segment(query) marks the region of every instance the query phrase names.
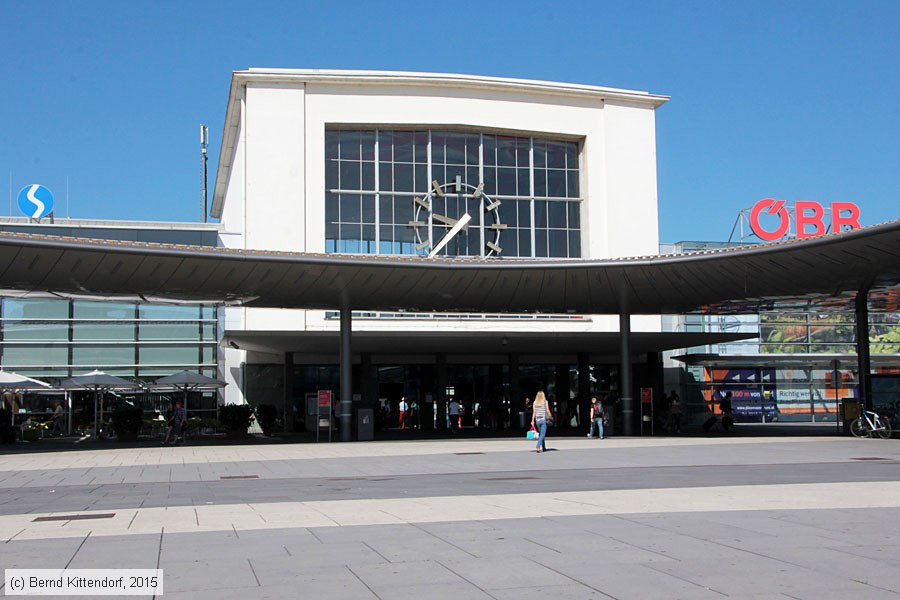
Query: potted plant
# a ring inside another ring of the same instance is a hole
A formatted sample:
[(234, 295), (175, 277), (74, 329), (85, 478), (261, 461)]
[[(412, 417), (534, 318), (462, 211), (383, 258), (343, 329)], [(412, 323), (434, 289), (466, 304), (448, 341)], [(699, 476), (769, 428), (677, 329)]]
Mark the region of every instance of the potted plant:
[(111, 415), (112, 427), (116, 435), (117, 439), (124, 441), (136, 441), (143, 425), (143, 408), (135, 406), (126, 406), (113, 411)]
[(252, 407), (246, 404), (227, 404), (219, 407), (219, 421), (226, 430), (229, 436), (234, 437), (242, 437), (246, 435), (253, 418), (253, 411)]
[(24, 441), (37, 441), (41, 436), (41, 430), (44, 428), (42, 423), (29, 420), (21, 425), (21, 436)]

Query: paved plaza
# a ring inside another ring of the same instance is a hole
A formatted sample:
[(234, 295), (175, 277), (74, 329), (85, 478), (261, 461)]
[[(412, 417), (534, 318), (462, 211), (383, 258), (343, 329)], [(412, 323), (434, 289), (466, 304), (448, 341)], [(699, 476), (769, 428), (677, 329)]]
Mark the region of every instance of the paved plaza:
[(550, 452), (536, 454), (530, 441), (511, 439), (117, 448), (105, 443), (44, 452), (4, 450), (0, 462), (0, 564), (5, 568), (93, 568), (164, 569), (164, 598), (491, 599), (567, 598), (664, 599), (900, 599), (900, 444), (896, 441), (820, 437), (550, 439)]

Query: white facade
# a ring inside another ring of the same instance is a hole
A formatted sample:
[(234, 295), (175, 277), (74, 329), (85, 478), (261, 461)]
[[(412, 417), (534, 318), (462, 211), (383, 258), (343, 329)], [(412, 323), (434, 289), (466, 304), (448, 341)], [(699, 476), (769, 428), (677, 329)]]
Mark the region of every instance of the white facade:
[[(226, 247), (314, 253), (325, 253), (326, 127), (356, 126), (361, 129), (390, 128), (402, 129), (421, 128), (543, 137), (577, 142), (580, 154), (580, 197), (581, 258), (601, 258), (655, 255), (658, 248), (655, 112), (668, 98), (647, 93), (571, 84), (453, 75), (383, 72), (253, 69), (233, 74), (212, 211), (223, 225), (222, 242)], [(487, 321), (354, 319), (354, 330), (434, 330), (444, 328), (478, 331), (617, 331), (619, 317), (602, 315), (568, 321)], [(232, 308), (225, 309), (224, 331), (287, 332), (337, 330), (338, 322), (321, 311)], [(225, 349), (229, 402), (242, 402), (238, 365), (256, 360), (241, 350)], [(634, 316), (631, 323), (633, 331), (660, 331), (659, 317)], [(281, 357), (266, 357), (267, 362), (279, 362)]]

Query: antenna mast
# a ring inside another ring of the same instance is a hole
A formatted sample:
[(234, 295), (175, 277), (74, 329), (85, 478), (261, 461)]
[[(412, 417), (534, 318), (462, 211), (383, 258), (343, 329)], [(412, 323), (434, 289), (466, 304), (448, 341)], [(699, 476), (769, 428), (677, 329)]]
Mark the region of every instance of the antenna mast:
[(206, 125), (200, 124), (200, 131), (201, 165), (201, 191), (202, 213), (202, 222), (207, 223), (208, 204), (207, 193), (207, 161), (208, 129)]

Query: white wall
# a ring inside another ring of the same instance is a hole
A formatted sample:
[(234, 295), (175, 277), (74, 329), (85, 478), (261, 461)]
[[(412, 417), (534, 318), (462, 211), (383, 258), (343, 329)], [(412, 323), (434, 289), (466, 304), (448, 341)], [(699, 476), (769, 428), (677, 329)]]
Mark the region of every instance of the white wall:
[[(477, 129), (574, 138), (583, 141), (581, 182), (584, 201), (582, 214), (583, 256), (597, 258), (657, 254), (658, 248), (655, 129), (655, 112), (650, 106), (607, 101), (597, 98), (428, 85), (410, 83), (405, 85), (313, 83), (254, 82), (247, 85), (236, 155), (223, 208), (224, 244), (235, 247), (324, 253), (325, 127), (334, 124), (356, 124), (362, 127), (411, 125), (438, 128), (472, 127)], [(324, 312), (265, 309), (228, 309), (230, 323), (242, 329), (259, 331), (338, 330), (337, 320), (324, 320)], [(448, 323), (451, 328), (475, 331), (534, 331), (537, 326), (555, 331), (617, 331), (618, 317), (605, 315), (574, 322)], [(368, 321), (354, 322), (354, 330), (416, 330), (442, 327), (432, 322)], [(633, 331), (660, 331), (660, 317), (637, 316), (632, 319)]]

